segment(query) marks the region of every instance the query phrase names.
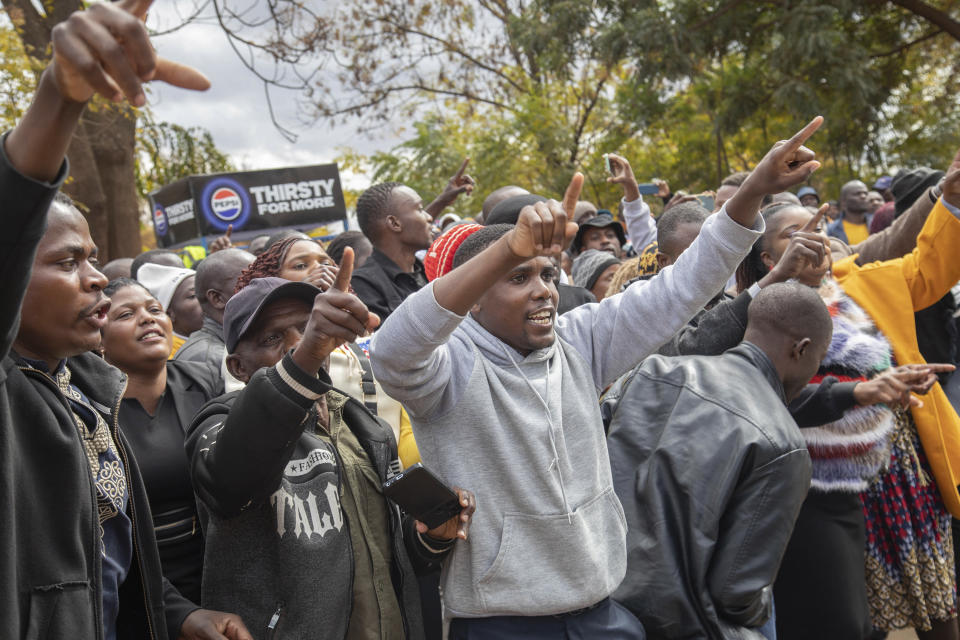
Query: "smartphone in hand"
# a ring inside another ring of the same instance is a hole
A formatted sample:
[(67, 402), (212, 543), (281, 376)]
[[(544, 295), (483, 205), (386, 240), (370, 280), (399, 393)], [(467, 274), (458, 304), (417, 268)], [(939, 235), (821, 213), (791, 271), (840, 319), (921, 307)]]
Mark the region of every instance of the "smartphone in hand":
[(638, 190), (641, 195), (655, 195), (659, 193), (659, 188), (657, 184), (651, 183), (642, 183), (638, 185)]
[(435, 528), (461, 512), (460, 498), (455, 491), (446, 485), (419, 462), (392, 477), (383, 484), (383, 493), (406, 512), (425, 524), (430, 529)]

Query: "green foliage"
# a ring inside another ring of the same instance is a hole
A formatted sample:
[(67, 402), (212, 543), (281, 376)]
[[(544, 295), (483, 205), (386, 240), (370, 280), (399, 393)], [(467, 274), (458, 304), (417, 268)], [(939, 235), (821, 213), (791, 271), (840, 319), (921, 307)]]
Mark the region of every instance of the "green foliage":
[(0, 24), (0, 129), (6, 131), (13, 127), (29, 105), (30, 98), (36, 86), (36, 64), (27, 57), (16, 31), (10, 26)]
[[(468, 3), (443, 2), (445, 14), (460, 16), (451, 23), (434, 21), (430, 35), (444, 45), (437, 52), (439, 74), (417, 69), (417, 91), (403, 93), (405, 54), (395, 44), (417, 52), (419, 22), (379, 33), (379, 58), (369, 79), (378, 91), (373, 106), (354, 103), (359, 114), (403, 104), (409, 114), (420, 114), (410, 139), (390, 152), (353, 160), (377, 179), (402, 179), (419, 189), (425, 199), (438, 192), (466, 154), (482, 195), (503, 184), (517, 184), (556, 198), (576, 168), (587, 173), (586, 197), (612, 209), (620, 193), (606, 184), (602, 153), (616, 151), (631, 160), (639, 182), (664, 177), (675, 190), (715, 189), (724, 175), (752, 167), (776, 139), (788, 136), (817, 114), (826, 116), (826, 125), (810, 142), (825, 165), (811, 181), (829, 196), (853, 176), (870, 180), (901, 167), (947, 165), (960, 139), (960, 43), (920, 16), (892, 3), (847, 0), (815, 1), (671, 0), (534, 0), (515, 2), (485, 0), (468, 11)], [(402, 24), (406, 14), (436, 16), (436, 3), (425, 0), (403, 3), (380, 0), (362, 13), (370, 24)], [(949, 14), (960, 1), (932, 3)], [(351, 64), (361, 64), (371, 58), (356, 49)], [(477, 201), (459, 208), (480, 208)], [(347, 21), (339, 34), (351, 32)]]
[(144, 199), (150, 193), (177, 180), (192, 175), (233, 171), (235, 167), (227, 155), (217, 148), (209, 131), (199, 127), (186, 128), (174, 123), (154, 121), (149, 111), (142, 113), (138, 124), (136, 144), (136, 179), (138, 192)]

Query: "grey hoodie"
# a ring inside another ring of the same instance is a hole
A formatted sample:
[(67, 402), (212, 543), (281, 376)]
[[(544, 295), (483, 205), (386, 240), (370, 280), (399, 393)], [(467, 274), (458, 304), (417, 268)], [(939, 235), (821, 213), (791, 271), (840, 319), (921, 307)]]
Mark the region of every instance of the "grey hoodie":
[(676, 263), (648, 282), (596, 304), (584, 305), (555, 320), (557, 339), (553, 345), (523, 357), (471, 318), (458, 316), (437, 304), (431, 285), (408, 297), (377, 333), (371, 345), (373, 369), (385, 390), (407, 407), (423, 463), (449, 484), (475, 492), (478, 504), (467, 542), (458, 542), (443, 568), (442, 587), (446, 618), (554, 614), (591, 606), (611, 594), (624, 577), (626, 562), (624, 513), (612, 489), (610, 466), (598, 403), (598, 392), (668, 340), (719, 291), (762, 231), (762, 219), (753, 231), (742, 227), (722, 212), (709, 218), (697, 239)]

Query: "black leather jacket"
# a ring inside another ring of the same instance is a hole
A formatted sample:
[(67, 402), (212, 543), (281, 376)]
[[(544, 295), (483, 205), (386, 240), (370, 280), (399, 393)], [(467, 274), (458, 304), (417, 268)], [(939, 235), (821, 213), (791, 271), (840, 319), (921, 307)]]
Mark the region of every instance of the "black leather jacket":
[(759, 637), (753, 629), (763, 624), (770, 615), (772, 585), (810, 480), (811, 464), (802, 436), (786, 408), (781, 383), (768, 357), (753, 344), (744, 343), (720, 356), (667, 358), (653, 355), (621, 381), (614, 411), (608, 441), (615, 490), (623, 505), (628, 523), (628, 574), (613, 596), (640, 618), (650, 638), (736, 638)]

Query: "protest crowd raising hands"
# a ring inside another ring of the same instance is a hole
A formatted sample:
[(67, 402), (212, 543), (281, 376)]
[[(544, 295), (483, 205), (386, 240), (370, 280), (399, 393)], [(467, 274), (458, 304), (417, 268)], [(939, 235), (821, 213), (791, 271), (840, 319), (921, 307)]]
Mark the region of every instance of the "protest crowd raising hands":
[[(960, 150), (949, 167), (919, 177), (906, 170), (877, 184), (878, 199), (856, 178), (844, 185), (833, 208), (812, 186), (821, 116), (777, 142), (749, 172), (732, 175), (707, 194), (673, 193), (667, 179), (642, 192), (628, 158), (610, 149), (605, 179), (624, 193), (606, 212), (581, 199), (585, 175), (574, 172), (565, 193), (531, 194), (523, 184), (478, 184), (465, 157), (433, 200), (398, 181), (369, 185), (355, 203), (358, 227), (323, 243), (292, 229), (242, 244), (231, 226), (189, 270), (174, 251), (156, 250), (101, 265), (86, 218), (60, 189), (71, 175), (65, 154), (86, 103), (95, 96), (143, 107), (147, 82), (205, 91), (211, 83), (191, 62), (158, 58), (143, 24), (150, 0), (92, 3), (53, 29), (51, 61), (22, 120), (0, 139), (0, 211), (7, 231), (0, 256), (3, 367), (0, 377), (0, 635), (5, 638), (162, 639), (713, 639), (756, 638), (868, 640), (909, 628), (921, 638), (959, 639), (954, 528), (960, 512), (960, 391), (953, 379), (960, 256)], [(442, 212), (465, 197), (477, 205), (470, 220)]]

